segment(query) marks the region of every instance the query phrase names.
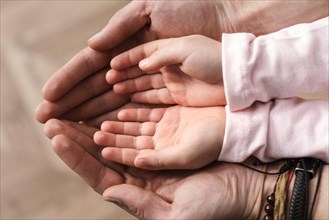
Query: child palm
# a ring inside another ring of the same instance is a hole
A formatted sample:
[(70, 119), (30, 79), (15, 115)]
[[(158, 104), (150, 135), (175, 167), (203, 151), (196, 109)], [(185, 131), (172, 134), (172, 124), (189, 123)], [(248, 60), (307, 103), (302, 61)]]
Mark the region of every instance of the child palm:
[(102, 124), (101, 131), (97, 132), (94, 137), (95, 144), (106, 146), (102, 152), (102, 156), (106, 159), (116, 162), (147, 169), (190, 169), (202, 167), (217, 159), (221, 149), (224, 134), (225, 122), (225, 111), (223, 107), (216, 107), (196, 108), (177, 106), (172, 107), (148, 109), (130, 109), (122, 110), (119, 114), (119, 118), (123, 122), (113, 122), (107, 121)]
[[(221, 43), (206, 37), (197, 35), (193, 35), (187, 37), (159, 40), (144, 44), (121, 54), (114, 58), (111, 63), (112, 68), (107, 75), (107, 81), (114, 85), (114, 91), (118, 93), (132, 93), (132, 99), (138, 102), (156, 104), (179, 104), (185, 106), (214, 106), (226, 104), (222, 79), (221, 62)], [(135, 67), (139, 63), (139, 68)]]

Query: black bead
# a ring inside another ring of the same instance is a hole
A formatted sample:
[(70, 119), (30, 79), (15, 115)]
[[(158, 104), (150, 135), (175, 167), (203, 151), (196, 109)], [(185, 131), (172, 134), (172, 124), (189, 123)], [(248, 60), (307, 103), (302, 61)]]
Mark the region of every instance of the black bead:
[(267, 202), (272, 205), (274, 205), (275, 202), (275, 198), (273, 192), (271, 195), (267, 196)]
[(274, 207), (272, 205), (268, 204), (265, 206), (265, 212), (268, 214), (273, 214), (274, 212)]
[(267, 215), (265, 215), (264, 218), (264, 220), (273, 220), (274, 219), (273, 216)]

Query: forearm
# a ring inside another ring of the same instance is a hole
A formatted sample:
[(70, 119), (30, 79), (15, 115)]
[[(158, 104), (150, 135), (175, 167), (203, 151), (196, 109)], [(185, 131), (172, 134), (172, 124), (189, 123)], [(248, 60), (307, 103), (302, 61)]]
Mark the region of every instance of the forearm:
[(328, 101), (315, 100), (313, 101), (306, 101), (299, 99), (288, 99), (284, 100), (277, 100), (266, 103), (256, 103), (247, 109), (241, 111), (235, 112), (226, 111), (226, 123), (224, 141), (218, 160), (222, 161), (241, 162), (252, 155), (263, 161), (271, 161), (283, 158), (295, 158), (311, 156), (329, 162), (328, 141)]
[(266, 102), (274, 98), (290, 98), (303, 93), (314, 93), (326, 91), (328, 90), (328, 30), (328, 17), (309, 23), (296, 25), (268, 35), (261, 36), (256, 38), (253, 34), (246, 33), (230, 34), (224, 34), (222, 47), (223, 61), (223, 76), (226, 98), (231, 110), (233, 111), (246, 108), (252, 104), (255, 100)]
[(227, 10), (232, 10), (236, 13), (227, 13), (229, 20), (233, 22), (233, 26), (242, 28), (242, 30), (238, 30), (233, 32), (247, 32), (255, 34), (257, 36), (274, 32), (289, 26), (300, 23), (311, 22), (329, 15), (329, 10), (328, 12), (329, 2), (326, 0), (315, 1), (311, 0), (301, 1), (288, 1), (282, 0), (280, 1), (231, 1), (224, 1), (222, 2)]

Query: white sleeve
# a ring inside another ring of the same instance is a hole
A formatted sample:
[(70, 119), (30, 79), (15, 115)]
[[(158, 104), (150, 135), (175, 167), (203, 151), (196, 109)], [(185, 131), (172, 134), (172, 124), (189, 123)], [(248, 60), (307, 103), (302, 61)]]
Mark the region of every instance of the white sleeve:
[(329, 45), (328, 26), (329, 16), (320, 20), (311, 23), (295, 25), (271, 34), (256, 37), (252, 34), (247, 33), (223, 34), (222, 51), (223, 78), (226, 97), (230, 110), (234, 111), (246, 108), (256, 101), (266, 102), (275, 98), (287, 98), (294, 97), (302, 93), (312, 93), (325, 91), (329, 91), (329, 60), (328, 55)]
[(329, 164), (329, 115), (329, 101), (317, 100), (307, 101), (295, 98), (289, 99), (277, 100), (266, 103), (255, 102), (251, 107), (240, 111), (232, 112), (227, 109), (226, 125), (224, 141), (218, 160), (232, 162), (241, 162), (252, 155), (265, 162), (267, 162), (283, 158), (313, 157), (321, 159)]

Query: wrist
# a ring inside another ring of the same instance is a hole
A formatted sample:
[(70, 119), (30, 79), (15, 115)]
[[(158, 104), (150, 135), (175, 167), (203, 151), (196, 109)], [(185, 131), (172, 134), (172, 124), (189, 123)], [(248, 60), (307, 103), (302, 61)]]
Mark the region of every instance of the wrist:
[[(324, 207), (329, 207), (329, 190), (327, 184), (329, 180), (329, 169), (328, 165), (323, 165), (323, 170), (319, 169), (315, 172), (315, 176), (308, 182), (308, 199), (307, 203), (308, 207), (308, 216), (310, 215), (313, 204), (314, 195), (316, 196), (314, 202), (314, 206), (311, 218), (309, 219), (329, 219), (329, 210)], [(280, 216), (278, 209), (273, 207), (274, 218), (280, 218), (285, 216), (285, 219), (289, 219), (293, 190), (295, 186), (296, 177), (295, 172), (295, 168), (290, 168), (292, 178), (289, 178), (289, 171), (286, 179), (282, 183), (288, 187), (283, 191), (283, 192), (279, 190), (279, 194), (277, 195), (278, 188), (277, 175), (266, 175), (266, 178), (264, 180), (264, 185), (263, 202), (259, 210), (260, 215), (256, 215), (258, 219), (262, 219), (266, 214), (268, 215), (265, 211), (266, 202), (266, 197), (272, 194), (275, 190), (275, 206), (277, 206), (277, 199), (282, 196), (284, 192), (287, 196), (284, 200), (278, 201), (278, 205), (281, 204), (285, 207), (285, 214)], [(266, 172), (273, 173), (270, 169), (278, 170), (278, 167), (274, 166), (272, 168), (268, 168)], [(321, 175), (320, 184), (317, 186), (319, 179), (319, 175)], [(318, 192), (316, 192), (318, 186)]]
[[(287, 197), (288, 193), (289, 184), (291, 181), (294, 171), (294, 160), (281, 160), (266, 164), (261, 162), (253, 168), (260, 171), (254, 171), (260, 175), (259, 180), (262, 184), (257, 187), (261, 188), (261, 192), (256, 196), (257, 198), (253, 205), (254, 205), (252, 215), (249, 215), (254, 219), (284, 219), (288, 201), (289, 201)], [(263, 164), (263, 168), (259, 165)], [(259, 173), (263, 171), (263, 174)]]
[[(322, 171), (318, 170), (315, 174), (315, 175), (309, 182), (309, 187), (308, 192), (309, 190), (308, 199), (308, 209), (309, 213), (311, 211), (313, 199), (315, 195), (317, 186), (317, 183), (319, 175), (321, 175), (321, 179), (315, 201), (314, 202), (314, 206), (311, 218), (309, 219), (329, 219), (329, 211), (327, 208), (329, 205), (328, 185), (327, 185), (329, 181), (329, 166), (325, 164), (324, 163)], [(294, 175), (290, 184), (288, 193), (286, 215), (288, 220), (289, 213), (289, 210), (291, 202), (292, 195), (294, 184), (295, 184), (296, 176)]]
[[(307, 0), (309, 1), (232, 1), (230, 6), (236, 12), (233, 14), (228, 14), (228, 20), (238, 20), (232, 23), (237, 24), (243, 29), (238, 32), (247, 32), (255, 34), (257, 36), (271, 33), (298, 23), (307, 23), (312, 22), (328, 15), (328, 1), (313, 1)], [(236, 15), (236, 18), (231, 17)]]
[[(241, 13), (242, 9), (241, 5), (243, 4), (239, 1), (233, 1), (235, 0), (229, 1), (217, 0), (216, 10), (217, 12), (217, 16), (219, 24), (221, 30), (221, 34), (226, 33), (251, 32), (251, 31), (248, 27), (246, 22), (245, 21), (245, 16)], [(222, 42), (222, 36), (220, 36), (218, 40)]]
[[(257, 216), (253, 219), (263, 219), (267, 214), (265, 211), (265, 207), (267, 204), (268, 203), (267, 198), (270, 195), (274, 192), (275, 187), (278, 177), (278, 175), (272, 175), (264, 174), (265, 178), (264, 179), (264, 189), (262, 195), (262, 202), (258, 210)], [(277, 173), (280, 168), (280, 163), (276, 163), (272, 165), (267, 165), (268, 167), (266, 171), (266, 172), (273, 173)]]
[[(270, 165), (254, 165), (255, 161), (254, 157), (249, 157), (244, 163), (243, 161), (244, 166), (248, 166), (252, 175), (251, 179), (249, 176), (249, 181), (248, 185), (252, 187), (247, 190), (247, 195), (248, 201), (246, 205), (245, 211), (242, 219), (262, 219), (266, 214), (264, 208), (267, 202), (266, 199), (268, 195), (272, 194), (275, 186), (278, 175), (269, 175), (264, 173), (277, 173), (280, 168), (280, 163), (274, 163)], [(250, 168), (256, 169), (254, 170), (250, 170)], [(260, 171), (254, 171), (258, 169)]]
[[(321, 180), (315, 202), (313, 210), (313, 214), (310, 219), (329, 219), (329, 209), (328, 211), (329, 203), (329, 190), (328, 186), (329, 180), (329, 167), (327, 164), (323, 164), (323, 166)], [(310, 184), (310, 197), (308, 198), (313, 198), (314, 194), (316, 190), (318, 177), (320, 174), (320, 172), (317, 172), (315, 176), (312, 180)], [(311, 201), (309, 205), (309, 210), (311, 209), (312, 203)]]

